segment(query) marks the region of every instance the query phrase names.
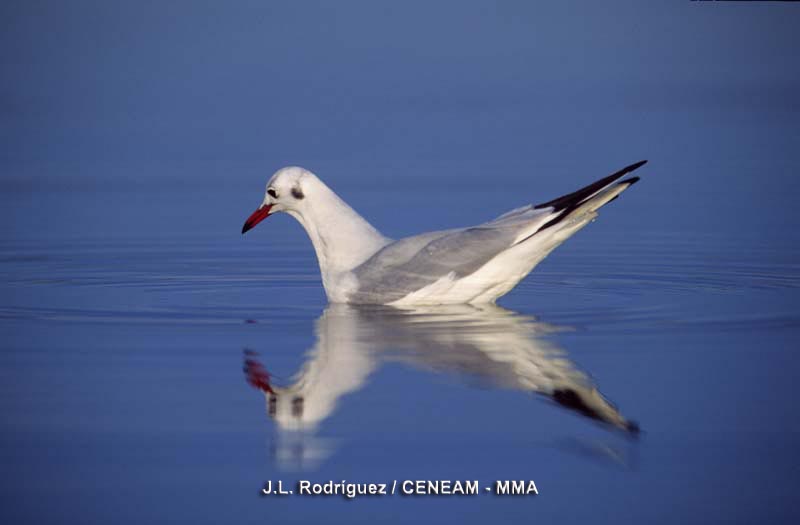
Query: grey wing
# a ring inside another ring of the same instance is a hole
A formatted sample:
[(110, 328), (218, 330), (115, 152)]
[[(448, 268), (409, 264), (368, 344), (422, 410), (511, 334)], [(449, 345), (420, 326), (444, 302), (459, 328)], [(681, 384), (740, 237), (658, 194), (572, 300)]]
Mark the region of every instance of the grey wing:
[(521, 238), (525, 238), (527, 232), (535, 231), (551, 217), (551, 210), (537, 210), (529, 206), (511, 211), (490, 222), (468, 228), (428, 233), (399, 240), (386, 246), (354, 270), (358, 283), (358, 289), (351, 294), (350, 301), (356, 303), (385, 303), (397, 300), (434, 282), (452, 272), (457, 279), (473, 273), (500, 253), (514, 245)]
[(471, 274), (503, 251), (517, 244), (523, 243), (542, 230), (557, 233), (563, 228), (567, 233), (548, 246), (542, 257), (596, 216), (596, 210), (617, 197), (620, 193), (640, 179), (636, 177), (618, 180), (642, 166), (647, 161), (640, 161), (574, 192), (535, 206), (527, 206), (510, 211), (490, 222), (471, 228), (430, 233), (397, 241), (388, 245), (354, 270), (358, 283), (358, 289), (351, 294), (350, 301), (356, 303), (387, 303), (401, 298), (430, 284), (451, 273), (457, 278)]

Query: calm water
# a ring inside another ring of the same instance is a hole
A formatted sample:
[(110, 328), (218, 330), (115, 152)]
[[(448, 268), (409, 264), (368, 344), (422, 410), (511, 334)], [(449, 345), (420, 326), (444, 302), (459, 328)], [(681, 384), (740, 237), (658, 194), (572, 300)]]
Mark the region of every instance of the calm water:
[[(3, 515), (8, 523), (254, 523), (321, 522), (356, 523), (457, 520), (466, 523), (520, 520), (541, 522), (797, 522), (800, 512), (794, 502), (800, 483), (795, 379), (800, 371), (796, 344), (800, 330), (800, 249), (795, 242), (732, 229), (658, 223), (651, 230), (635, 189), (547, 259), (496, 308), (407, 311), (327, 307), (309, 242), (289, 218), (275, 217), (242, 239), (237, 231), (259, 198), (253, 187), (248, 192), (108, 191), (33, 192), (20, 189), (3, 194), (5, 229), (0, 247), (0, 388)], [(540, 496), (400, 497), (260, 497), (264, 482), (281, 480), (290, 489), (299, 479), (387, 483), (397, 480), (478, 480), (483, 488), (495, 480), (535, 480)], [(402, 197), (351, 192), (358, 206), (390, 235), (471, 223), (521, 203), (511, 192), (482, 197), (488, 212), (457, 204), (475, 201), (473, 193), (439, 192), (443, 208), (431, 207), (436, 198), (406, 195), (412, 205), (397, 207)], [(255, 383), (268, 371), (273, 400), (249, 384), (243, 366)], [(636, 420), (642, 429), (636, 438), (613, 422)], [(557, 389), (572, 392), (582, 403), (552, 397)]]

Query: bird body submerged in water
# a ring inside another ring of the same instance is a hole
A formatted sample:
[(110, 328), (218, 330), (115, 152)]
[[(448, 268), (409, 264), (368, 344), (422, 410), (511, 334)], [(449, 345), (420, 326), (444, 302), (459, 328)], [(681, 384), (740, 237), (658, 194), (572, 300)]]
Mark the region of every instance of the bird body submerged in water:
[(471, 227), (432, 232), (396, 240), (385, 237), (349, 206), (311, 172), (299, 167), (287, 167), (276, 172), (269, 181), (263, 202), (244, 224), (242, 234), (275, 212), (285, 212), (296, 218), (308, 233), (318, 258), (323, 284), (329, 301), (336, 303), (377, 304), (400, 306), (470, 303), (491, 303), (509, 291), (555, 248), (595, 218), (599, 209), (637, 181), (638, 177), (623, 178), (646, 163), (642, 160), (577, 191), (538, 205), (530, 205), (512, 210), (491, 221)]

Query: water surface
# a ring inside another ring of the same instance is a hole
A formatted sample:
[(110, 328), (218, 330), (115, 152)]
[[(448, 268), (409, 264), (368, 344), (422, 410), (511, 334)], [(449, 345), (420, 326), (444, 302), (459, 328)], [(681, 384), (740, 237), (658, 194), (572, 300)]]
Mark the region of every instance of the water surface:
[[(467, 523), (506, 520), (634, 523), (794, 521), (799, 511), (789, 503), (800, 486), (796, 445), (800, 422), (794, 401), (798, 362), (794, 353), (800, 329), (800, 254), (796, 244), (765, 235), (684, 225), (628, 226), (639, 211), (632, 191), (547, 259), (496, 307), (399, 311), (326, 305), (310, 243), (287, 217), (270, 219), (243, 239), (237, 230), (257, 200), (253, 193), (115, 192), (83, 189), (60, 201), (52, 193), (21, 190), (4, 194), (4, 214), (18, 222), (0, 240), (0, 339), (0, 386), (3, 513), (14, 523), (140, 523), (389, 522), (458, 520)], [(267, 480), (292, 485), (299, 479), (389, 483), (393, 480), (479, 480), (482, 487), (506, 479), (536, 480), (538, 497), (367, 497), (350, 501), (342, 497), (260, 497), (259, 492)], [(394, 193), (381, 202), (374, 191), (349, 194), (389, 235), (467, 224), (478, 214), (473, 207), (427, 206), (434, 197)], [(511, 191), (482, 197), (488, 214), (519, 204)], [(436, 193), (439, 202), (474, 202), (474, 192)], [(45, 219), (35, 212), (45, 201), (63, 212)], [(398, 214), (392, 198), (420, 212)], [(248, 382), (255, 383), (273, 389), (275, 400)], [(642, 430), (637, 435), (626, 422), (635, 420)]]

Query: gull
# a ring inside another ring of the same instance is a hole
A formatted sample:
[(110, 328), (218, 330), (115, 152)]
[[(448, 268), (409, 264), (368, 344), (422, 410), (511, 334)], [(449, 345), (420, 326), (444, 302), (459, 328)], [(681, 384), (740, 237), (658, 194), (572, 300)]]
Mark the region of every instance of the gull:
[(493, 303), (519, 283), (550, 252), (594, 219), (598, 210), (636, 182), (640, 177), (623, 178), (648, 161), (639, 161), (574, 192), (540, 204), (516, 208), (490, 221), (471, 227), (430, 232), (395, 240), (385, 237), (309, 170), (294, 166), (279, 169), (268, 181), (263, 202), (246, 221), (242, 229), (243, 234), (271, 215), (282, 211), (297, 219), (309, 235), (318, 259), (323, 284), (329, 303), (340, 303), (402, 306)]

